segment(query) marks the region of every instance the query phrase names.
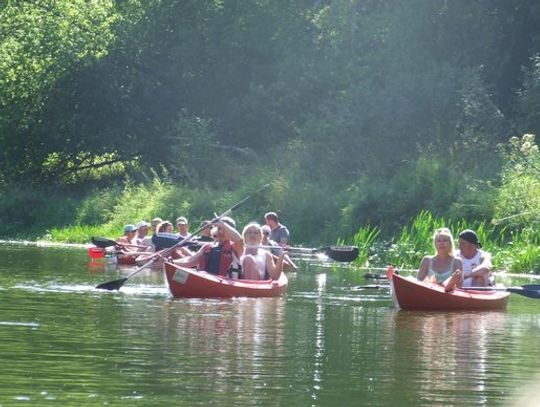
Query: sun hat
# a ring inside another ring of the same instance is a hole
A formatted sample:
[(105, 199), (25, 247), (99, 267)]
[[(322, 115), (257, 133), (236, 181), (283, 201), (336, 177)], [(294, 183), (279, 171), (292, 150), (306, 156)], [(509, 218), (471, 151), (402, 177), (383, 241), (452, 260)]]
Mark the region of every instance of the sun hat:
[(231, 218), (227, 216), (225, 216), (221, 218), (221, 221), (228, 224), (230, 226), (234, 228), (236, 227), (236, 222)]
[(136, 229), (140, 229), (142, 227), (149, 226), (150, 224), (143, 220), (138, 223), (137, 222)]
[(135, 231), (137, 230), (135, 226), (132, 224), (128, 224), (124, 226), (123, 231), (124, 229), (124, 234)]

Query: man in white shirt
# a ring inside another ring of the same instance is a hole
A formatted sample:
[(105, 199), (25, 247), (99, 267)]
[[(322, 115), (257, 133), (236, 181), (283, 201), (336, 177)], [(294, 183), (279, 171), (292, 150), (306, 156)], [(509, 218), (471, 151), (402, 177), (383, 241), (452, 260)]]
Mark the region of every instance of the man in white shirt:
[(469, 229), (462, 231), (459, 235), (459, 251), (455, 254), (462, 260), (464, 277), (463, 287), (481, 287), (488, 286), (493, 284), (493, 279), (491, 273), (492, 270), (491, 253), (481, 250), (481, 244), (476, 233)]

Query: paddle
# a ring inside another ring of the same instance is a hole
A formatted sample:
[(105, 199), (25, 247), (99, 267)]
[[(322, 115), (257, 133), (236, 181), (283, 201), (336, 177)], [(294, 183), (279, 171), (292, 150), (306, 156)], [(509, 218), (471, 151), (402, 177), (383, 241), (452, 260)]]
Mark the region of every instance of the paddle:
[(379, 274), (373, 273), (369, 273), (369, 272), (364, 274), (364, 278), (367, 279), (384, 280), (388, 279), (386, 278), (388, 277)]
[[(173, 246), (161, 252), (157, 252), (150, 260), (141, 266), (137, 267), (134, 271), (124, 278), (100, 284), (95, 289), (102, 289), (111, 291), (120, 289), (127, 280), (153, 263), (154, 259), (158, 256), (165, 256), (179, 246), (193, 239), (198, 233), (208, 226), (206, 224), (188, 236), (177, 243)], [(266, 184), (254, 193), (249, 195), (233, 206), (225, 211), (222, 215), (218, 216), (212, 220), (212, 223), (216, 223), (224, 217), (229, 215), (252, 196), (270, 185)]]
[[(329, 246), (321, 248), (308, 248), (285, 246), (284, 249), (286, 251), (293, 252), (297, 252), (303, 254), (314, 254), (318, 252), (323, 252), (325, 255), (333, 260), (341, 262), (352, 262), (358, 257), (359, 253), (359, 249), (354, 246)], [(258, 247), (269, 249), (274, 249), (279, 250), (281, 246), (260, 246)]]
[(389, 289), (391, 285), (387, 284), (382, 284), (384, 285), (366, 285), (353, 287), (353, 289), (357, 290), (362, 289)]
[(146, 248), (146, 246), (133, 245), (131, 244), (119, 243), (111, 239), (100, 237), (91, 237), (92, 242), (96, 247), (103, 248), (111, 247), (117, 245), (122, 246), (126, 246), (138, 248)]
[(525, 296), (529, 298), (533, 298), (538, 299), (540, 298), (540, 285), (523, 285), (525, 286), (517, 287), (461, 287), (462, 290), (487, 291), (505, 291)]
[(309, 253), (314, 253), (321, 252), (331, 259), (336, 261), (343, 262), (351, 262), (355, 260), (359, 255), (359, 251), (358, 247), (352, 246), (326, 246), (328, 247), (316, 248), (310, 248), (288, 247), (285, 249), (292, 252)]
[[(177, 244), (181, 239), (180, 237), (153, 235), (151, 240), (155, 247), (164, 248), (168, 248), (173, 246)], [(188, 242), (190, 243), (185, 245), (187, 246), (196, 248), (201, 246), (203, 244), (208, 242), (202, 242), (202, 244), (197, 240), (193, 242)]]

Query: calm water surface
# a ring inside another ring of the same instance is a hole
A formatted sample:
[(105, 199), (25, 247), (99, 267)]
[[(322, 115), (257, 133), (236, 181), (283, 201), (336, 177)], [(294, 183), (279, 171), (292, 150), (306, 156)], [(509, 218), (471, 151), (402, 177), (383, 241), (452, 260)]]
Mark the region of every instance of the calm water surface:
[(289, 275), (289, 291), (285, 297), (276, 299), (186, 300), (171, 298), (161, 271), (144, 271), (131, 278), (119, 292), (104, 292), (93, 289), (97, 284), (119, 278), (132, 270), (89, 264), (85, 249), (1, 245), (0, 277), (0, 405), (299, 405), (445, 406), (480, 405), (525, 405), (524, 397), (530, 396), (530, 406), (540, 405), (540, 389), (533, 386), (540, 382), (540, 301), (512, 295), (507, 312), (471, 313), (435, 313), (395, 311), (386, 290), (354, 290), (354, 286), (366, 283), (360, 270), (305, 263), (299, 272)]

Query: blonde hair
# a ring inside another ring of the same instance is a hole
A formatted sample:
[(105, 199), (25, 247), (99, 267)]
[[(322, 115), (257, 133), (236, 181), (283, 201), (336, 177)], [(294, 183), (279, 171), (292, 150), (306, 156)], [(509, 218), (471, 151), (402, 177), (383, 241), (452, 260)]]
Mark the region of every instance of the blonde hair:
[(242, 237), (245, 237), (245, 234), (247, 230), (253, 227), (257, 229), (261, 235), (262, 237), (262, 228), (258, 223), (254, 222), (251, 222), (244, 226), (242, 233)]
[(436, 241), (439, 236), (443, 236), (448, 238), (450, 243), (449, 253), (447, 253), (453, 257), (455, 249), (454, 245), (454, 241), (453, 236), (449, 228), (444, 227), (442, 228), (436, 229), (433, 235), (433, 246), (435, 253), (436, 254), (437, 254), (437, 250)]

